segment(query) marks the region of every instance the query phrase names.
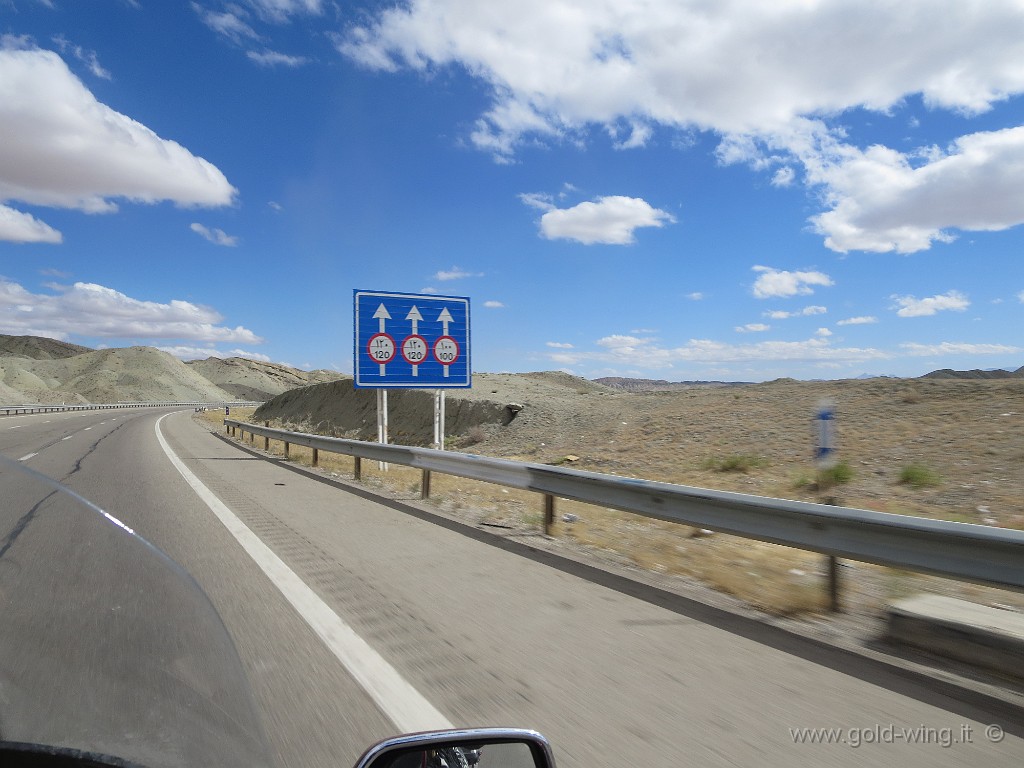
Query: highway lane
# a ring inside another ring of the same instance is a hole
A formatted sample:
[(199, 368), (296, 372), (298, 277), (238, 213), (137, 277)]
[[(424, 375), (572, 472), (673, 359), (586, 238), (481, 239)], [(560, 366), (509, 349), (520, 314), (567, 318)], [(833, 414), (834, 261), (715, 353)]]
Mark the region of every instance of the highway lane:
[[(62, 439), (71, 427), (54, 427), (39, 420), (19, 431), (16, 445), (0, 443), (0, 451), (14, 459), (35, 451), (27, 463), (98, 504), (181, 564), (202, 586), (226, 623), (245, 666), (276, 763), (281, 766), (333, 766), (351, 764), (368, 744), (397, 731), (319, 641), (186, 484), (155, 441), (154, 424), (158, 417), (174, 409), (132, 411), (86, 423), (68, 440)], [(256, 460), (235, 456), (242, 461)]]
[[(694, 765), (848, 765), (880, 762), (913, 765), (1019, 765), (1024, 756), (1020, 721), (1003, 723), (1012, 731), (996, 744), (984, 735), (995, 716), (837, 654), (779, 642), (776, 632), (759, 633), (747, 624), (640, 599), (546, 562), (525, 548), (497, 547), (392, 504), (379, 504), (254, 457), (204, 431), (186, 413), (167, 416), (160, 428), (180, 459), (326, 603), (455, 725), (501, 724), (534, 727), (552, 737), (561, 766), (655, 763)], [(28, 461), (67, 474), (73, 487), (104, 505), (184, 564), (210, 594), (240, 648), (274, 749), (281, 765), (345, 765), (371, 740), (395, 730), (388, 717), (361, 689), (170, 465), (154, 438), (155, 413), (138, 413), (88, 448), (51, 430), (11, 445), (0, 420), (0, 450), (9, 455), (60, 438)], [(839, 728), (845, 744), (799, 744), (791, 728)]]

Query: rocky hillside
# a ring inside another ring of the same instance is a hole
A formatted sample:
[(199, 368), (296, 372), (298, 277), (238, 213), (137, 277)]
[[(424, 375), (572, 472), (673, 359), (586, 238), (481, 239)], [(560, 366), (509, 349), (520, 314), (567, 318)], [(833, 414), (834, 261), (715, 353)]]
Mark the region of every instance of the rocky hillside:
[(289, 390), (341, 379), (343, 374), (325, 370), (304, 371), (279, 364), (234, 357), (224, 359), (211, 357), (204, 360), (188, 361), (187, 366), (238, 399), (247, 400), (268, 400)]
[(0, 335), (0, 402), (12, 404), (140, 401), (145, 402), (190, 401), (265, 400), (289, 390), (336, 379), (341, 375), (328, 371), (303, 371), (282, 365), (238, 358), (221, 359), (215, 358), (187, 363), (151, 347), (97, 350), (42, 337)]
[(90, 351), (62, 359), (36, 360), (14, 357), (0, 357), (0, 399), (9, 402), (91, 402), (95, 403), (129, 401), (150, 402), (189, 401), (196, 400), (212, 402), (236, 399), (171, 355), (150, 347)]
[(82, 353), (94, 351), (90, 348), (44, 337), (26, 336), (15, 336), (0, 334), (0, 357), (21, 357), (39, 360), (68, 358)]

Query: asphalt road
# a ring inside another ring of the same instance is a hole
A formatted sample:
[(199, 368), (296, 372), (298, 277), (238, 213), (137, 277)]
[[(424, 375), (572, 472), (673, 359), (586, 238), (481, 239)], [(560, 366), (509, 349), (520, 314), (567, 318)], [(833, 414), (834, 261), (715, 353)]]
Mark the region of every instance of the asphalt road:
[[(280, 766), (350, 766), (368, 744), (412, 724), (505, 725), (536, 728), (552, 739), (560, 766), (678, 765), (711, 766), (757, 765), (836, 766), (871, 764), (1020, 766), (1024, 761), (1024, 719), (1019, 710), (993, 705), (774, 630), (567, 565), (526, 545), (494, 541), (365, 493), (353, 493), (252, 455), (193, 424), (191, 410), (164, 416), (168, 411), (145, 410), (0, 417), (0, 452), (64, 482), (112, 513), (184, 566), (201, 584), (221, 614), (241, 656), (274, 757)], [(171, 462), (157, 435), (236, 522), (225, 523)], [(263, 544), (242, 544), (254, 534)]]

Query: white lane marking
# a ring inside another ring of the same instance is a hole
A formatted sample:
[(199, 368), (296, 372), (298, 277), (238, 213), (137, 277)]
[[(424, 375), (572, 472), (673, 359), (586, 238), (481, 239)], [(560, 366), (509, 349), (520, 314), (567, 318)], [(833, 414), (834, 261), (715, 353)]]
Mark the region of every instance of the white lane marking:
[(25, 426), (26, 425), (18, 425), (7, 428), (11, 430), (21, 428)]
[(39, 454), (37, 452), (33, 452), (26, 455), (20, 458), (18, 461), (26, 461), (31, 458)]
[(92, 429), (92, 427), (87, 427), (86, 429), (85, 427), (83, 431), (88, 431)]
[(62, 437), (62, 441), (66, 441), (71, 439), (73, 437), (71, 436), (70, 435), (63, 438)]
[(454, 728), (452, 724), (390, 664), (349, 626), (184, 465), (165, 440), (159, 424), (170, 414), (165, 414), (155, 422), (156, 439), (171, 462), (201, 499), (219, 519), (354, 678), (401, 732)]

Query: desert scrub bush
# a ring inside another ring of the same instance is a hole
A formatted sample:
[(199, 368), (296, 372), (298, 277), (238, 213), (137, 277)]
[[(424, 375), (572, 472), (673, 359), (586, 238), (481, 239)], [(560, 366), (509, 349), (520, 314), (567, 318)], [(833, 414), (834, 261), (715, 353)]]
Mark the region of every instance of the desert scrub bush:
[(844, 461), (841, 461), (828, 468), (819, 469), (817, 475), (817, 486), (819, 490), (826, 489), (851, 482), (854, 476), (854, 472), (848, 463)]
[(922, 402), (923, 398), (919, 391), (913, 389), (909, 389), (903, 391), (899, 399), (903, 404), (918, 404)]
[(766, 462), (760, 457), (742, 454), (735, 454), (724, 457), (715, 457), (707, 459), (703, 464), (704, 469), (720, 472), (731, 472), (748, 473), (754, 469), (764, 466)]
[(911, 464), (903, 467), (899, 476), (899, 482), (917, 489), (936, 486), (940, 484), (941, 480), (939, 476), (935, 471), (924, 465), (920, 464)]

